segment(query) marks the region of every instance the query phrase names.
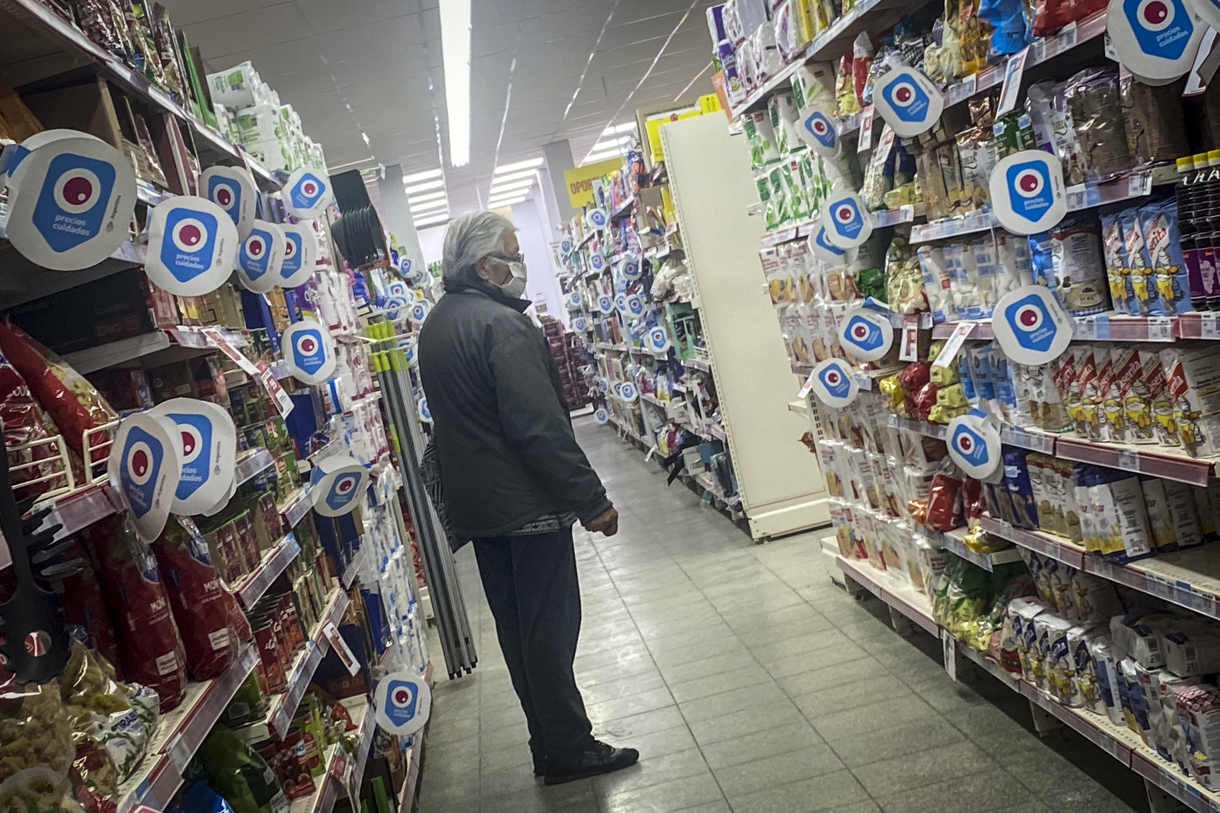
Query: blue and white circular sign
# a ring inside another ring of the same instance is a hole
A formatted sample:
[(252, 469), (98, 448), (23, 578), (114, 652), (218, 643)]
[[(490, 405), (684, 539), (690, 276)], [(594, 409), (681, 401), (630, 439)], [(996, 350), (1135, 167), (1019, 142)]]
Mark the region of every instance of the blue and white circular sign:
[(275, 287), (280, 278), (281, 267), (285, 253), (286, 239), (284, 233), (278, 224), (256, 219), (252, 224), (237, 253), (236, 269), (242, 285), (249, 290), (256, 293), (268, 293)]
[(828, 359), (815, 366), (809, 379), (810, 387), (820, 401), (833, 408), (843, 408), (851, 404), (857, 397), (859, 390), (858, 384), (845, 362), (839, 359)]
[(865, 308), (856, 308), (843, 315), (839, 332), (840, 344), (849, 355), (860, 361), (875, 361), (884, 357), (889, 351), (893, 341), (893, 329), (888, 319), (884, 315)]
[(1073, 326), (1070, 318), (1053, 294), (1046, 287), (1029, 284), (1010, 292), (1000, 299), (994, 310), (992, 324), (995, 337), (1005, 355), (1013, 362), (1026, 365), (1040, 365), (1053, 361), (1065, 352), (1073, 337)]
[(429, 719), (431, 706), (431, 691), (426, 681), (420, 675), (404, 670), (386, 675), (378, 682), (374, 696), (375, 719), (379, 727), (387, 733), (402, 737), (413, 735), (423, 729)]
[(587, 322), (584, 316), (577, 316), (572, 319), (571, 325), (574, 332), (584, 332), (587, 328)]
[(634, 255), (630, 255), (624, 259), (620, 267), (620, 272), (623, 278), (628, 281), (634, 281), (640, 278), (642, 274), (642, 265), (638, 257)]
[(833, 158), (839, 155), (841, 147), (838, 133), (839, 121), (829, 110), (815, 109), (804, 114), (799, 122), (798, 133), (804, 143), (816, 154), (829, 158)]
[(623, 382), (619, 388), (619, 396), (629, 403), (633, 403), (638, 400), (639, 393), (635, 385), (631, 382)]
[(1151, 84), (1165, 84), (1183, 76), (1191, 70), (1201, 41), (1207, 27), (1182, 0), (1109, 0), (1106, 16), (1106, 29), (1119, 61), (1129, 72)]
[(560, 241), (559, 247), (561, 255), (565, 257), (572, 253), (574, 245), (573, 241), (569, 238), (565, 238)]
[(812, 223), (808, 244), (811, 251), (817, 259), (839, 268), (850, 259), (849, 254), (850, 249), (843, 249), (830, 242), (827, 236), (827, 232), (820, 215)]
[(930, 130), (939, 119), (944, 107), (944, 97), (940, 90), (921, 72), (909, 67), (900, 67), (888, 71), (879, 77), (874, 84), (874, 107), (898, 137), (912, 138)]
[(672, 345), (669, 337), (664, 327), (657, 325), (650, 329), (645, 338), (645, 345), (647, 350), (655, 355), (664, 355), (668, 353)]
[(1041, 150), (1023, 150), (998, 161), (990, 175), (989, 186), (994, 214), (1004, 228), (1015, 234), (1027, 236), (1048, 230), (1059, 223), (1067, 213), (1067, 206), (1062, 166), (1057, 157)]
[(599, 390), (604, 394), (609, 393), (610, 389), (610, 384), (607, 378), (603, 377), (598, 379), (597, 385)]
[(946, 435), (949, 454), (955, 464), (969, 477), (979, 480), (991, 479), (1001, 468), (1002, 454), (1000, 437), (995, 427), (982, 416), (972, 412), (955, 418), (949, 423)]
[(605, 268), (605, 259), (599, 251), (592, 251), (589, 259), (590, 269), (594, 272), (600, 273)]
[(598, 424), (606, 424), (609, 420), (609, 415), (607, 411), (603, 406), (594, 411), (594, 417)]
[(252, 176), (247, 169), (235, 167), (214, 166), (205, 170), (199, 181), (200, 192), (227, 213), (233, 221), (237, 229), (239, 239), (245, 240), (255, 223), (258, 191)]
[(227, 281), (234, 269), (239, 247), (237, 227), (224, 210), (208, 199), (194, 196), (183, 196), (170, 199), (153, 208), (149, 217), (149, 235), (144, 269), (151, 281), (159, 287), (177, 296), (201, 296), (213, 292)]
[(626, 300), (627, 298), (625, 293), (619, 292), (615, 297), (615, 306), (618, 311), (625, 316), (627, 315), (627, 307)]
[(121, 496), (129, 508), (138, 536), (146, 542), (153, 542), (163, 530), (171, 508), (181, 469), (178, 450), (180, 443), (175, 441), (176, 427), (173, 421), (162, 419), (147, 413), (133, 413), (120, 421), (107, 463), (109, 483)]
[(350, 513), (361, 503), (361, 496), (365, 494), (370, 480), (368, 471), (354, 456), (341, 454), (319, 460), (311, 474), (309, 492), (313, 499), (313, 508), (318, 514), (328, 517), (336, 517)]
[(418, 413), (421, 421), (425, 423), (432, 423), (432, 417), (426, 396), (420, 398), (418, 405)]
[(865, 202), (857, 193), (849, 191), (841, 191), (830, 195), (823, 208), (824, 214), (821, 219), (826, 228), (826, 238), (830, 244), (842, 249), (856, 248), (868, 240), (873, 230), (873, 220)]
[(214, 403), (193, 398), (174, 398), (159, 404), (148, 413), (176, 425), (179, 436), (180, 471), (171, 509), (172, 513), (186, 516), (202, 514), (213, 508), (229, 491), (235, 478), (237, 440), (234, 422), (228, 410)]
[(567, 304), (570, 309), (579, 309), (582, 305), (582, 298), (580, 292), (577, 290), (572, 290), (567, 296)]
[(422, 325), (430, 312), (431, 308), (431, 303), (426, 300), (417, 300), (412, 303), (408, 312), (408, 316), (412, 324), (417, 325)]
[(1186, 6), (1194, 12), (1196, 16), (1209, 26), (1220, 31), (1220, 7), (1215, 0), (1186, 0)]
[(608, 222), (608, 217), (605, 211), (599, 208), (595, 208), (586, 213), (585, 220), (588, 227), (595, 230), (604, 228)]
[(334, 199), (334, 195), (328, 180), (312, 170), (305, 168), (298, 168), (292, 172), (283, 188), (282, 197), (286, 209), (296, 217), (305, 220), (311, 220), (320, 217)]
[(337, 362), (333, 341), (327, 328), (313, 319), (302, 319), (289, 327), (281, 336), (281, 350), (289, 373), (303, 384), (314, 385), (323, 383), (334, 374)]
[(611, 314), (614, 310), (614, 301), (608, 294), (603, 294), (598, 297), (598, 308), (601, 313), (605, 315)]
[(626, 297), (625, 304), (625, 311), (628, 316), (633, 319), (637, 319), (642, 317), (647, 309), (643, 297), (637, 294), (633, 294)]

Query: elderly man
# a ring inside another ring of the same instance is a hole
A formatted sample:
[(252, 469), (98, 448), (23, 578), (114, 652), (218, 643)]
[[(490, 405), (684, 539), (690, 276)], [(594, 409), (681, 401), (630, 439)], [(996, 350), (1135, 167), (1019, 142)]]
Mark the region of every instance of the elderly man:
[(610, 536), (617, 532), (618, 514), (574, 436), (561, 382), (544, 336), (523, 312), (531, 304), (523, 298), (527, 273), (512, 222), (494, 212), (475, 212), (451, 221), (443, 245), (443, 282), (446, 293), (429, 314), (419, 340), (420, 372), (433, 418), (448, 515), (455, 535), (473, 539), (479, 570), (509, 673), (527, 720), (535, 773), (552, 785), (610, 772), (635, 764), (639, 752), (595, 741), (572, 670), (582, 615), (571, 525), (578, 519), (586, 529)]

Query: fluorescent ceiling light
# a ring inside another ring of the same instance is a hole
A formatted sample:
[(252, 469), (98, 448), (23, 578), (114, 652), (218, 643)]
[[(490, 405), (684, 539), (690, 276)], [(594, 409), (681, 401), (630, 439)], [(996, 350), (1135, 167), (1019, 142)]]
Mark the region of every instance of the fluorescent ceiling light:
[(501, 201), (489, 202), (489, 207), (493, 209), (509, 207), (525, 201), (526, 197), (518, 197), (516, 198), (512, 198)]
[(630, 132), (636, 130), (636, 124), (633, 120), (616, 126), (609, 126), (603, 131), (603, 135), (612, 134), (618, 134)]
[(541, 157), (529, 159), (497, 167), (493, 174), (497, 176), (520, 170), (540, 167), (545, 163), (545, 159)]
[(426, 217), (415, 220), (414, 224), (417, 228), (442, 223), (449, 219), (449, 213), (446, 212), (439, 215), (430, 215)]
[(435, 180), (412, 185), (405, 185), (405, 189), (408, 195), (433, 189), (443, 188), (445, 181), (439, 178)]
[(414, 196), (409, 196), (408, 199), (412, 205), (428, 201), (445, 198), (447, 193), (443, 190), (440, 190), (435, 192), (431, 192)]
[(471, 0), (440, 0), (439, 5), (441, 28), (442, 51), (451, 164), (455, 166), (464, 166), (470, 161), (471, 111)]
[(490, 194), (493, 196), (499, 192), (521, 189), (522, 190), (531, 188), (535, 182), (532, 178), (508, 183), (493, 183)]
[(404, 185), (410, 185), (424, 181), (443, 177), (443, 169), (427, 170), (403, 176)]
[(412, 213), (427, 212), (431, 210), (442, 209), (447, 209), (448, 205), (446, 200), (443, 199), (419, 204), (411, 204)]
[(617, 148), (611, 151), (595, 152), (590, 152), (586, 157), (584, 163), (593, 163), (614, 158), (622, 158), (622, 153)]
[(501, 175), (498, 174), (494, 176), (494, 183), (497, 183), (536, 177), (538, 170), (536, 169), (523, 170), (525, 171), (508, 173)]
[(630, 142), (634, 137), (630, 135), (607, 138), (604, 136), (600, 139), (595, 146), (595, 149), (601, 147), (606, 147), (614, 145), (621, 145)]
[(527, 188), (519, 188), (517, 189), (501, 190), (493, 191), (489, 196), (489, 200), (493, 201), (497, 200), (501, 200), (509, 198), (525, 197), (530, 194), (531, 190)]

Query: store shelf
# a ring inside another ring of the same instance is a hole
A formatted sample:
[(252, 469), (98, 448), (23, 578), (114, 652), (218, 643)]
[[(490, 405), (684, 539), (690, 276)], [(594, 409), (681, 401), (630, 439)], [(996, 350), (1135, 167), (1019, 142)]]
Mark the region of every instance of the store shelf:
[(711, 367), (709, 363), (700, 359), (683, 359), (681, 362), (683, 366), (687, 367), (689, 369), (702, 372), (709, 373), (711, 372)]
[(807, 400), (796, 400), (789, 402), (788, 407), (789, 412), (792, 412), (806, 417), (810, 417), (810, 408)]
[[(994, 339), (994, 334), (989, 320), (977, 321), (966, 337), (968, 340), (987, 341)], [(932, 339), (948, 339), (955, 331), (959, 323), (955, 322), (942, 322), (933, 326)]]
[(943, 640), (948, 635), (947, 653), (959, 653), (1010, 688), (1053, 716), (1145, 779), (1173, 796), (1197, 813), (1214, 813), (1220, 810), (1220, 797), (1179, 773), (1176, 765), (1164, 761), (1130, 729), (1112, 724), (1108, 718), (1084, 709), (1065, 706), (1038, 687), (1007, 671), (981, 653), (951, 636), (932, 619), (926, 599), (912, 590), (913, 596), (903, 596), (904, 588), (888, 586), (885, 576), (872, 568), (867, 562), (838, 557), (835, 564), (852, 580), (934, 636)]
[(990, 211), (978, 211), (962, 217), (949, 220), (939, 220), (913, 227), (911, 233), (910, 244), (914, 245), (935, 240), (963, 236), (990, 231), (994, 228), (999, 228), (999, 224)]
[(289, 563), (299, 555), (300, 547), (291, 531), (278, 541), (264, 556), (259, 566), (232, 590), (244, 607), (248, 610), (264, 595), (270, 586), (286, 569)]
[(1005, 522), (984, 516), (982, 526), (986, 532), (1074, 567), (1192, 610), (1211, 618), (1220, 619), (1220, 558), (1207, 546), (1162, 554), (1125, 564), (1116, 563), (1088, 553), (1080, 546), (1060, 537), (1042, 532), (1018, 529)]
[(633, 195), (621, 203), (619, 207), (612, 211), (610, 217), (611, 221), (613, 222), (631, 214), (634, 210), (637, 198)]
[(657, 407), (664, 408), (668, 405), (652, 394), (646, 393), (641, 393), (639, 397), (643, 402), (648, 403)]
[(1055, 455), (1066, 460), (1088, 463), (1140, 473), (1200, 486), (1206, 486), (1210, 477), (1214, 475), (1217, 461), (1194, 458), (1158, 447), (1141, 447), (1108, 443), (1065, 436), (1056, 439)]
[[(925, 208), (922, 204), (907, 204), (895, 209), (871, 212), (874, 228), (890, 227), (902, 223), (911, 223), (925, 215)], [(762, 247), (771, 247), (800, 239), (806, 239), (813, 234), (813, 220), (805, 220), (765, 233), (760, 240)]]
[(907, 430), (926, 436), (945, 440), (947, 431), (947, 426), (896, 415), (890, 415), (888, 425), (892, 428)]
[[(1000, 429), (1001, 443), (1047, 454), (1054, 454), (1055, 444), (1057, 436), (1034, 429), (1027, 429), (1002, 422)], [(889, 419), (889, 427), (912, 431), (922, 435), (943, 440), (947, 437), (947, 426), (896, 415), (891, 415)]]
[(257, 447), (243, 452), (237, 457), (235, 469), (235, 478), (238, 487), (274, 465), (274, 460), (269, 451), (264, 447)]
[[(412, 813), (424, 753), (426, 745), (428, 727), (431, 723), (426, 723), (424, 730), (412, 736), (412, 743), (407, 753), (407, 770), (403, 785), (400, 791), (400, 801), (398, 813)], [(424, 679), (430, 688), (433, 684), (433, 671), (431, 661), (425, 666)]]
[(339, 624), (349, 604), (348, 595), (342, 590), (336, 589), (305, 646), (288, 673), (286, 692), (274, 696), (263, 724), (281, 738), (286, 735), (293, 718), (318, 666), (329, 650), (329, 643), (323, 632), (329, 623)]
[(312, 507), (312, 500), (308, 487), (301, 487), (292, 492), (278, 508), (289, 528), (294, 527), (308, 512)]
[(314, 795), (291, 801), (290, 813), (329, 813), (333, 810), (341, 792), (350, 795), (354, 771), (358, 765), (362, 775), (376, 727), (375, 718), (368, 700), (362, 697), (342, 701), (358, 731), (358, 744), (357, 753), (349, 755), (340, 742), (334, 744), (327, 750), (326, 767), (323, 773), (314, 778), (316, 789)]
[(944, 549), (990, 572), (997, 566), (1021, 561), (1020, 551), (1014, 547), (991, 553), (981, 553), (970, 548), (964, 544), (963, 539), (966, 533), (966, 529), (957, 529), (953, 531), (942, 533), (929, 529), (921, 529), (930, 539), (934, 544), (938, 544)]
[(210, 681), (188, 684), (183, 701), (176, 709), (162, 716), (144, 762), (135, 775), (121, 786), (117, 803), (117, 813), (128, 813), (138, 804), (157, 810), (165, 809), (183, 782), (183, 773), (241, 684), (253, 669), (258, 659), (257, 653), (251, 645), (241, 650), (237, 660), (219, 677)]
[(52, 499), (53, 509), (43, 525), (61, 524), (63, 526), (55, 535), (55, 540), (60, 540), (78, 532), (98, 521), (115, 513), (117, 509), (107, 493), (108, 485), (97, 485), (57, 497)]

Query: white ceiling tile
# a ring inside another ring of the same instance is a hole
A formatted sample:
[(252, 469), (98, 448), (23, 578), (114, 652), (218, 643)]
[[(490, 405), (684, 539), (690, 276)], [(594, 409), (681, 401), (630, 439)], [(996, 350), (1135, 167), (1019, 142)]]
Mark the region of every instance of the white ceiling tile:
[[(418, 12), (421, 6), (414, 0), (295, 0), (310, 28), (316, 33), (331, 32), (372, 23), (378, 23)], [(425, 12), (434, 19), (438, 19), (436, 12)], [(439, 20), (431, 30), (439, 31)]]
[(191, 42), (199, 47), (208, 60), (226, 61), (221, 57), (232, 57), (230, 65), (246, 60), (250, 53), (269, 46), (305, 40), (311, 33), (295, 3), (283, 3), (277, 5), (241, 12), (195, 24), (183, 26)]
[(171, 0), (171, 22), (178, 28), (210, 20), (226, 18), (253, 9), (279, 5), (291, 5), (294, 0)]

